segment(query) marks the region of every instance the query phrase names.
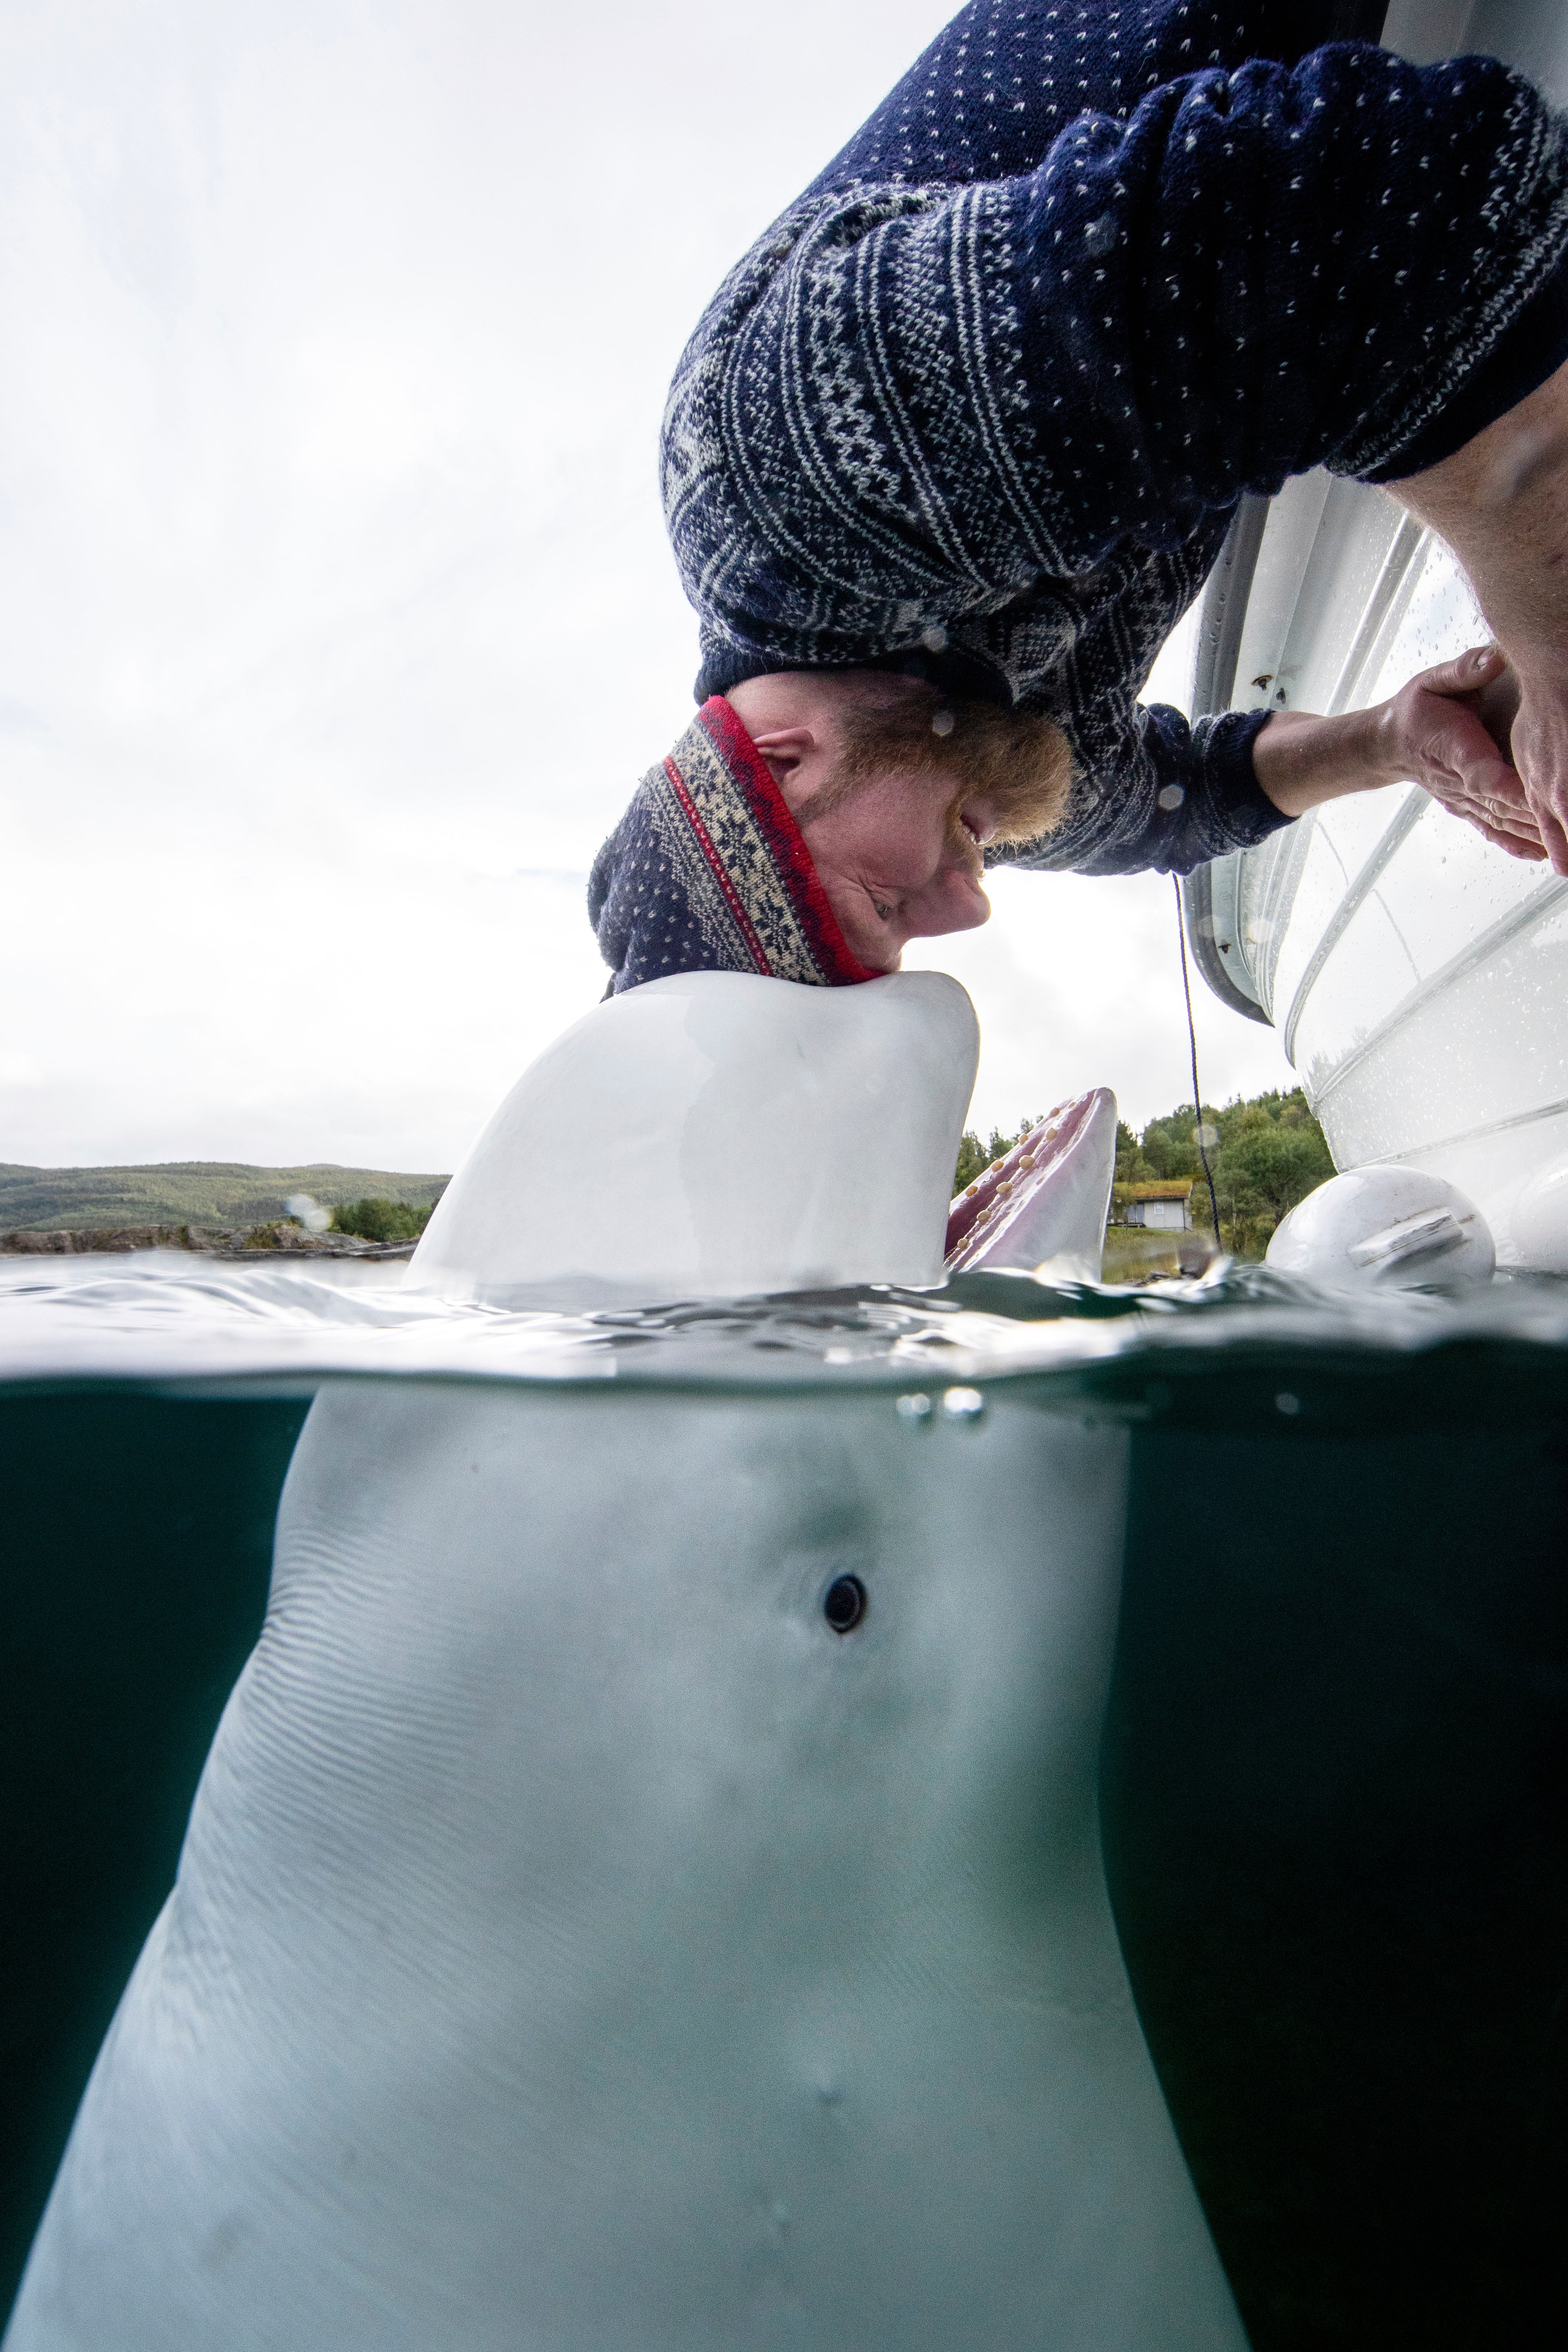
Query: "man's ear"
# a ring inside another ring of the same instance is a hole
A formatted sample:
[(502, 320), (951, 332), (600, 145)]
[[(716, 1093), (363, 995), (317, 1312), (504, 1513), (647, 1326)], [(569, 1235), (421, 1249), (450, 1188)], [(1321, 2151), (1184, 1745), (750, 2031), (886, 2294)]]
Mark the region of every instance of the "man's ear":
[(822, 781), (819, 772), (823, 746), (810, 726), (798, 725), (773, 730), (752, 737), (753, 744), (767, 766), (787, 806), (792, 809), (811, 797)]

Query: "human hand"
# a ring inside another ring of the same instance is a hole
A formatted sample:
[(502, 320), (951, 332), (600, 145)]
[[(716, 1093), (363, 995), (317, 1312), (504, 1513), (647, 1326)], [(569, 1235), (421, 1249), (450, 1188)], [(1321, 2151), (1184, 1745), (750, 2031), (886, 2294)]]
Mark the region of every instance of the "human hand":
[[(1518, 754), (1521, 719), (1528, 706), (1521, 684), (1500, 647), (1472, 649), (1416, 677), (1380, 709), (1391, 761), (1400, 776), (1416, 782), (1451, 813), (1473, 825), (1494, 845), (1517, 857), (1540, 863), (1552, 854), (1556, 870), (1568, 872), (1568, 863), (1559, 864), (1539, 804), (1509, 751)], [(1561, 815), (1568, 818), (1568, 696), (1559, 696), (1554, 737), (1547, 716), (1547, 740), (1555, 746), (1563, 792)], [(1554, 837), (1568, 861), (1568, 834), (1558, 817)]]
[(1561, 673), (1546, 676), (1527, 672), (1518, 679), (1518, 697), (1510, 733), (1514, 765), (1542, 848), (1556, 874), (1568, 876), (1568, 683)]
[(1489, 625), (1510, 654), (1518, 682), (1518, 701), (1509, 735), (1512, 763), (1540, 849), (1519, 849), (1518, 803), (1506, 794), (1507, 822), (1496, 827), (1497, 812), (1459, 811), (1489, 834), (1514, 854), (1548, 857), (1558, 873), (1568, 875), (1568, 367), (1566, 361), (1549, 378), (1436, 467), (1388, 485), (1396, 500), (1446, 540), (1468, 574)]

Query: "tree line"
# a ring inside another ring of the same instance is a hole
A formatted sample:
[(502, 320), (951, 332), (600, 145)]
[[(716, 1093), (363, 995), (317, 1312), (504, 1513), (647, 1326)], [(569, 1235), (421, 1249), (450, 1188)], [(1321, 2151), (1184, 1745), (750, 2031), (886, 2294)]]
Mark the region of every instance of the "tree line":
[(338, 1205), (332, 1211), (329, 1230), (380, 1244), (418, 1238), (430, 1220), (434, 1204), (416, 1207), (374, 1195)]
[[(1300, 1088), (1275, 1090), (1218, 1108), (1205, 1105), (1201, 1116), (1204, 1146), (1214, 1184), (1221, 1247), (1240, 1258), (1260, 1258), (1278, 1223), (1307, 1193), (1336, 1172), (1326, 1141)], [(1194, 1178), (1193, 1223), (1205, 1232), (1214, 1229), (1209, 1196), (1199, 1152), (1199, 1118), (1189, 1103), (1148, 1122), (1141, 1135), (1118, 1121), (1115, 1179), (1116, 1186)], [(1038, 1124), (1038, 1114), (1026, 1117), (1013, 1134), (994, 1127), (987, 1142), (971, 1129), (962, 1137), (953, 1191), (959, 1192)]]

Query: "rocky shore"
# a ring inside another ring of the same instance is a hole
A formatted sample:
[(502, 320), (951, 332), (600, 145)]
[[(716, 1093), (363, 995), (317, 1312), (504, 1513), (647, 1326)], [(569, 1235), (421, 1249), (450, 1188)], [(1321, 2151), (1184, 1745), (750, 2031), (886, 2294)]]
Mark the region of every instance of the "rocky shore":
[(86, 1254), (121, 1254), (154, 1249), (187, 1251), (220, 1259), (252, 1262), (258, 1258), (342, 1257), (376, 1260), (407, 1260), (417, 1244), (414, 1238), (380, 1244), (337, 1233), (312, 1234), (298, 1224), (281, 1221), (230, 1231), (185, 1225), (52, 1230), (19, 1230), (0, 1234), (0, 1255), (47, 1255)]

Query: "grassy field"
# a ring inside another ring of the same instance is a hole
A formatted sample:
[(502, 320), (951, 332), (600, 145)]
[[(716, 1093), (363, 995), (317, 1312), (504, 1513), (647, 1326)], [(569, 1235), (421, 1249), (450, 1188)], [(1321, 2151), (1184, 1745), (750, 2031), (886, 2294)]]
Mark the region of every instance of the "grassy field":
[(448, 1179), (441, 1174), (411, 1174), (322, 1163), (280, 1170), (231, 1163), (188, 1162), (134, 1167), (38, 1168), (0, 1162), (0, 1232), (189, 1224), (230, 1228), (258, 1223), (283, 1215), (286, 1195), (304, 1192), (326, 1207), (373, 1196), (419, 1208), (436, 1201)]
[(1156, 1272), (1173, 1275), (1179, 1271), (1175, 1234), (1123, 1226), (1109, 1226), (1104, 1240), (1102, 1279), (1109, 1283), (1142, 1281)]

